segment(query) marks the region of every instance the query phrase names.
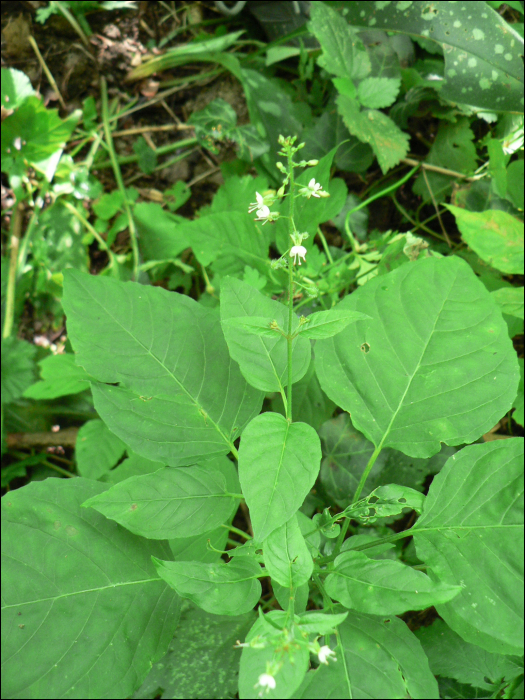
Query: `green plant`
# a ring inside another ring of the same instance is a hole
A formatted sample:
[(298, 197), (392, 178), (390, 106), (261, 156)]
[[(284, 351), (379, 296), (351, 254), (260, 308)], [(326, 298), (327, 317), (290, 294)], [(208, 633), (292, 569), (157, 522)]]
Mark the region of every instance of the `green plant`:
[[(63, 121), (38, 100), (23, 73), (3, 70), (2, 104), (15, 110), (2, 123), (2, 167), (17, 198), (3, 264), (2, 447), (11, 461), (2, 471), (2, 486), (12, 488), (31, 473), (32, 482), (3, 495), (3, 696), (8, 697), (342, 697), (520, 697), (523, 681), (522, 602), (522, 438), (512, 437), (512, 426), (523, 426), (523, 364), (510, 341), (523, 331), (522, 267), (523, 263), (523, 129), (518, 34), (486, 3), (374, 3), (313, 3), (309, 28), (321, 46), (316, 51), (269, 45), (242, 55), (238, 31), (180, 47), (134, 71), (142, 76), (196, 59), (219, 64), (240, 82), (247, 99), (251, 123), (238, 126), (234, 110), (219, 98), (191, 117), (196, 136), (153, 150), (139, 137), (132, 156), (118, 156), (113, 126), (137, 107), (110, 100), (102, 78), (100, 119), (93, 99), (86, 100), (83, 112)], [(159, 156), (197, 144), (217, 155), (234, 143), (239, 157), (221, 165), (225, 182), (191, 221), (175, 212), (192, 194), (181, 180), (163, 194), (162, 203), (145, 203), (120, 168), (134, 162), (149, 176), (162, 166)], [(67, 315), (67, 353), (46, 355), (14, 334), (30, 278), (33, 301), (53, 310), (58, 326)], [(61, 411), (79, 421), (74, 463), (32, 448), (30, 454), (4, 444), (5, 432), (50, 429)], [(437, 132), (421, 162), (408, 153), (413, 119), (433, 121)], [(388, 203), (406, 225), (403, 232), (368, 225), (375, 207)], [(105, 193), (91, 171), (111, 166), (117, 187)], [(290, 84), (273, 73), (277, 64), (299, 54)], [(90, 275), (89, 246), (108, 257), (97, 275)], [(500, 420), (505, 420), (508, 440), (484, 441)], [(402, 63), (415, 41), (422, 50), (409, 68)], [(502, 32), (504, 52), (490, 50), (492, 32)], [(117, 233), (129, 232), (128, 246), (116, 245)], [(33, 209), (22, 235), (23, 206)], [(460, 13), (471, 12), (467, 33)], [(457, 59), (466, 72), (450, 74)], [(470, 86), (468, 104), (458, 100)]]
[[(286, 305), (270, 299), (244, 281), (225, 275), (220, 288), (220, 315), (183, 295), (67, 270), (63, 302), (76, 358), (90, 380), (96, 409), (107, 428), (93, 426), (93, 444), (113, 450), (108, 466), (126, 450), (135, 467), (118, 467), (113, 485), (95, 481), (89, 457), (78, 462), (84, 478), (36, 483), (4, 496), (6, 555), (12, 563), (6, 573), (5, 621), (20, 633), (9, 635), (6, 694), (61, 695), (72, 685), (79, 696), (130, 695), (152, 662), (164, 655), (180, 615), (182, 599), (188, 599), (208, 615), (232, 616), (247, 633), (240, 647), (239, 697), (313, 697), (320, 692), (352, 694), (362, 686), (371, 697), (394, 697), (399, 694), (439, 697), (424, 651), (436, 642), (427, 632), (419, 641), (395, 615), (435, 605), (447, 624), (444, 644), (455, 645), (458, 634), (473, 654), (480, 648), (502, 663), (501, 688), (519, 675), (514, 656), (520, 654), (518, 548), (522, 439), (473, 445), (513, 405), (520, 371), (498, 304), (461, 258), (426, 254), (368, 282), (332, 309), (298, 317), (294, 309), (295, 272), (310, 253), (296, 223), (305, 207), (322, 206), (331, 196), (310, 174), (320, 165), (315, 161), (295, 161), (295, 139), (281, 138), (281, 188), (258, 195), (250, 207), (259, 222), (285, 221), (289, 237), (288, 250), (271, 265), (287, 279)], [(357, 481), (343, 492), (342, 508), (309, 517), (303, 504), (320, 473), (321, 437), (310, 424), (295, 420), (292, 386), (298, 384), (312, 365), (312, 340), (315, 344), (315, 373), (326, 395), (350, 415), (368, 450), (367, 462), (348, 471)], [(389, 483), (386, 453), (428, 461), (442, 446), (471, 445), (450, 453), (425, 497), (411, 475), (402, 484)], [(409, 508), (421, 515), (413, 526), (396, 534), (369, 536), (364, 528), (385, 518), (397, 518)], [(415, 567), (387, 555), (391, 543), (413, 536), (420, 565)], [(252, 617), (264, 577), (270, 577), (273, 595), (282, 608)], [(240, 502), (248, 505), (253, 536), (231, 524)], [(279, 392), (284, 413), (260, 410), (265, 392)], [(19, 653), (39, 655), (23, 672), (13, 661)], [(379, 676), (367, 670), (379, 663), (385, 671)], [(372, 475), (376, 486), (363, 498)], [(231, 681), (220, 692), (234, 690)], [(296, 167), (308, 168), (297, 178)]]

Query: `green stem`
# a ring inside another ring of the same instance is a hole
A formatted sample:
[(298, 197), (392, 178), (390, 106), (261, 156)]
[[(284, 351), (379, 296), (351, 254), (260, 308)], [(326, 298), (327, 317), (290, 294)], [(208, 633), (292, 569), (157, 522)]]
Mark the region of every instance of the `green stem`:
[(287, 627), (290, 621), (293, 622), (294, 618), (295, 598), (295, 593), (296, 589), (292, 586), (290, 588), (290, 594), (285, 623), (283, 627)]
[(243, 531), (237, 528), (232, 525), (223, 524), (220, 526), (227, 529), (230, 531), (234, 532), (240, 536), (247, 540), (249, 540), (253, 539), (252, 537)]
[(49, 4), (51, 4), (65, 17), (86, 47), (90, 50), (92, 48), (87, 38), (85, 33), (82, 29), (74, 16), (69, 11), (62, 2), (53, 2)]
[(136, 226), (132, 216), (122, 175), (113, 143), (109, 121), (107, 84), (103, 75), (100, 79), (102, 103), (102, 118), (104, 126), (104, 131), (106, 139), (106, 143), (112, 164), (114, 175), (123, 201), (123, 205), (127, 218), (133, 258), (133, 280), (138, 282), (139, 270), (139, 255)]
[[(380, 445), (376, 448), (371, 456), (367, 465), (362, 475), (352, 500), (351, 504), (353, 504), (360, 499), (359, 498), (369, 474), (375, 463), (382, 449), (382, 442)], [(341, 530), (338, 536), (337, 541), (331, 556), (335, 557), (338, 555), (346, 535), (351, 520), (347, 518), (342, 525)]]
[(33, 212), (21, 243), (18, 256), (17, 271), (17, 277), (20, 276), (25, 268), (27, 257), (34, 231), (38, 223), (38, 217), (43, 206), (46, 195), (51, 183), (45, 178), (42, 184), (34, 202)]
[[(293, 260), (289, 256), (288, 263), (289, 282), (288, 297), (288, 318), (287, 341), (288, 382), (287, 387), (287, 397), (286, 418), (291, 424), (292, 420), (292, 359), (293, 343), (292, 334), (293, 312), (293, 289), (294, 285), (293, 278)], [(288, 165), (290, 189), (289, 191), (292, 196), (290, 198), (289, 221), (289, 232), (291, 241), (295, 229), (294, 218), (294, 165), (291, 153), (288, 150)]]
[(367, 479), (369, 474), (375, 463), (382, 449), (382, 441), (374, 451), (371, 456), (367, 465), (362, 475), (352, 500), (351, 505), (358, 501)]
[(333, 606), (333, 602), (326, 592), (318, 574), (313, 572), (313, 578), (316, 586), (321, 593), (323, 600), (323, 607), (324, 611), (330, 610)]
[(317, 232), (318, 235), (321, 240), (323, 247), (329, 263), (330, 265), (334, 263), (334, 261), (328, 247), (327, 242), (323, 233), (320, 228), (321, 227), (318, 227)]
[(99, 233), (75, 207), (69, 202), (65, 200), (61, 200), (64, 207), (78, 219), (90, 234), (91, 233), (97, 241), (101, 249), (107, 253), (110, 261), (110, 267), (112, 267), (115, 261), (113, 252), (111, 251), (106, 242)]
[(377, 199), (384, 196), (397, 189), (409, 179), (419, 169), (419, 165), (410, 170), (402, 179), (393, 184), (368, 198), (352, 209), (346, 214), (345, 221), (345, 230), (348, 229), (350, 216), (368, 205)]
[[(156, 149), (155, 154), (159, 156), (167, 154), (186, 146), (192, 146), (197, 143), (197, 139), (192, 138), (173, 142), (173, 143), (160, 147)], [(191, 154), (194, 150), (188, 150), (171, 160), (157, 166), (156, 170), (164, 168), (186, 157)], [(137, 162), (139, 157), (138, 155), (132, 155), (128, 156), (122, 156), (118, 157), (118, 165), (126, 165), (132, 163)], [(100, 163), (95, 163), (93, 167), (97, 170), (109, 167), (113, 165), (112, 160), (107, 160)]]
[(9, 236), (10, 256), (9, 269), (7, 282), (5, 316), (2, 334), (2, 338), (8, 338), (11, 334), (14, 322), (15, 292), (16, 287), (17, 265), (19, 244), (23, 213), (23, 206), (21, 202), (14, 204)]
[[(366, 543), (355, 547), (355, 551), (361, 551), (375, 547), (383, 544), (392, 542), (409, 537), (413, 534), (411, 530), (407, 530), (399, 533), (395, 533), (390, 536), (378, 539), (373, 542)], [(316, 565), (320, 566), (324, 566), (333, 561), (339, 553), (334, 549), (331, 555), (319, 558), (315, 560)], [(323, 575), (330, 573), (329, 569), (319, 572)]]

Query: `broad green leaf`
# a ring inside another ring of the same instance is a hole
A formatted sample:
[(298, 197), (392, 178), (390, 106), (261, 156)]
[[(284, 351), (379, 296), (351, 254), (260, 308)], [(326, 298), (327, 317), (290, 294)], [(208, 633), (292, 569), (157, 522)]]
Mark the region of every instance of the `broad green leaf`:
[(518, 361), (520, 369), (520, 380), (518, 388), (518, 392), (515, 400), (513, 404), (514, 411), (512, 417), (519, 425), (524, 426), (524, 358), (518, 358)]
[(412, 457), (428, 458), (440, 450), (441, 442), (451, 445), (473, 442), (490, 429), (509, 409), (515, 397), (519, 378), (516, 357), (501, 313), (487, 290), (464, 261), (458, 257), (441, 258), (429, 257), (402, 266), (390, 273), (373, 279), (341, 302), (336, 308), (365, 311), (375, 320), (353, 323), (332, 339), (316, 341), (316, 369), (322, 388), (332, 400), (351, 414), (353, 425), (378, 447), (392, 447)]
[(273, 319), (261, 317), (248, 317), (226, 318), (222, 323), (226, 330), (233, 329), (231, 330), (241, 329), (246, 331), (252, 335), (256, 335), (276, 339), (286, 331), (283, 329), (279, 329), (278, 324), (276, 324), (277, 327), (271, 328), (272, 320)]
[[(228, 489), (225, 477), (213, 462), (208, 465), (174, 468), (170, 467), (142, 476), (133, 477), (114, 486), (106, 492), (87, 501), (84, 506), (94, 508), (110, 519), (114, 520), (136, 534), (152, 539), (161, 539), (181, 538), (199, 535), (219, 526), (227, 520), (232, 513), (238, 501)], [(233, 464), (229, 462), (233, 470)]]
[(302, 121), (298, 106), (281, 86), (278, 80), (266, 77), (262, 72), (254, 70), (242, 68), (237, 75), (243, 87), (250, 116), (250, 123), (255, 126), (259, 135), (269, 146), (269, 151), (261, 156), (261, 161), (268, 172), (279, 186), (282, 181), (282, 175), (275, 165), (276, 161), (280, 159), (277, 151), (281, 149), (277, 142), (279, 134), (288, 135), (299, 134), (302, 130)]
[(139, 234), (139, 247), (145, 261), (156, 260), (167, 260), (175, 258), (183, 251), (191, 246), (190, 241), (181, 224), (181, 217), (164, 210), (160, 204), (141, 202), (134, 206), (133, 215)]
[(358, 320), (370, 319), (368, 315), (357, 312), (342, 310), (330, 310), (324, 311), (316, 312), (307, 317), (305, 323), (299, 326), (298, 331), (302, 337), (313, 339), (322, 339), (332, 337), (344, 329), (349, 324)]
[(524, 287), (503, 287), (491, 293), (496, 301), (502, 312), (502, 313), (524, 319)]
[(425, 501), (423, 513), (412, 530), (418, 556), (429, 568), (429, 574), (434, 580), (451, 585), (461, 583), (465, 591), (448, 604), (437, 606), (438, 612), (448, 625), (466, 641), (489, 651), (506, 654), (523, 654), (523, 439), (514, 438), (466, 447), (451, 458), (433, 481)]
[(267, 571), (273, 580), (277, 581), (280, 585), (286, 588), (297, 588), (309, 580), (313, 571), (313, 561), (298, 523), (297, 516), (293, 515), (291, 519), (273, 531), (266, 539), (263, 544), (264, 560)]
[(313, 3), (311, 7), (311, 20), (309, 24), (309, 29), (319, 41), (323, 50), (322, 56), (318, 59), (318, 63), (327, 71), (343, 78), (362, 79), (371, 71), (370, 61), (362, 40), (352, 32), (349, 25), (343, 20), (339, 14), (328, 5), (321, 3)]
[(445, 62), (445, 77), (441, 91), (442, 96), (451, 101), (499, 111), (523, 112), (523, 65), (520, 57), (523, 53), (523, 37), (485, 2), (471, 0), (468, 4), (439, 1), (429, 4), (422, 2), (392, 2), (375, 4), (371, 12), (364, 11), (360, 3), (338, 3), (343, 9), (339, 22), (347, 20), (353, 27), (409, 34), (436, 42), (443, 47)]
[(504, 198), (507, 191), (507, 171), (506, 166), (510, 156), (504, 153), (502, 142), (497, 139), (490, 139), (487, 144), (487, 149), (489, 157), (489, 173), (492, 178), (494, 188), (498, 196)]
[(318, 557), (321, 543), (321, 536), (319, 531), (315, 531), (315, 527), (313, 521), (309, 518), (301, 511), (297, 511), (296, 515), (302, 533), (305, 538), (306, 542), (313, 557)]
[(79, 477), (74, 479), (47, 479), (10, 492), (2, 498), (3, 603), (2, 620), (2, 656), (10, 662), (3, 667), (2, 692), (8, 698), (130, 697), (155, 662), (165, 654), (174, 633), (179, 615), (180, 598), (156, 575), (149, 556), (153, 554), (159, 557), (171, 556), (166, 542), (144, 541), (94, 511), (80, 507), (81, 502), (105, 489), (105, 485)]
[(325, 586), (327, 593), (347, 607), (361, 612), (378, 615), (390, 614), (398, 615), (411, 610), (421, 610), (439, 603), (446, 603), (458, 595), (462, 589), (459, 585), (437, 583), (421, 572), (397, 561), (387, 560), (374, 560), (367, 557), (365, 553), (357, 551), (345, 551), (336, 558), (334, 570), (326, 577)]
[(327, 635), (333, 632), (347, 617), (349, 613), (328, 614), (318, 611), (308, 611), (298, 616), (299, 618), (298, 623), (303, 631), (309, 634)]
[(216, 260), (220, 260), (223, 264), (227, 262), (231, 267), (232, 271), (242, 271), (247, 264), (265, 274), (268, 268), (268, 241), (257, 229), (247, 212), (230, 211), (211, 214), (189, 221), (179, 223), (173, 231), (176, 235), (189, 242), (198, 261), (206, 267)]
[(36, 369), (34, 358), (37, 352), (36, 346), (14, 336), (2, 339), (1, 344), (1, 389), (2, 403), (7, 404), (19, 398), (33, 383), (35, 379)]
[(132, 452), (129, 448), (126, 449), (128, 456), (109, 472), (102, 476), (100, 480), (111, 485), (121, 482), (133, 476), (141, 476), (152, 473), (161, 469), (164, 465), (156, 461), (150, 460), (142, 456)]
[[(231, 176), (221, 185), (216, 193), (210, 206), (210, 213), (216, 213), (238, 211), (246, 214), (251, 204), (255, 202), (255, 192), (264, 193), (268, 188), (268, 178), (260, 176), (255, 178), (250, 175), (245, 176)], [(261, 228), (261, 233), (269, 227)]]
[(498, 209), (490, 209), (480, 212), (473, 212), (451, 205), (445, 205), (454, 215), (463, 238), (479, 257), (493, 267), (507, 274), (523, 274), (524, 258), (523, 248), (524, 240), (524, 224), (509, 213)]
[(138, 168), (146, 175), (151, 175), (155, 170), (157, 166), (157, 154), (146, 141), (143, 136), (140, 136), (133, 145), (133, 152), (138, 156), (137, 164)]
[(264, 559), (262, 555), (262, 545), (257, 541), (253, 539), (250, 539), (243, 544), (238, 546), (233, 549), (228, 550), (228, 557), (243, 556), (247, 556), (262, 564), (264, 563)]
[(352, 99), (355, 99), (357, 96), (357, 91), (355, 86), (353, 82), (348, 78), (332, 78), (332, 81), (338, 92), (347, 96)]
[(420, 492), (408, 487), (395, 484), (386, 484), (375, 489), (365, 498), (361, 499), (347, 508), (344, 512), (350, 517), (359, 520), (365, 524), (370, 524), (383, 517), (389, 517), (400, 514), (406, 509), (413, 509), (420, 515), (425, 497)]
[(294, 605), (294, 612), (297, 614), (305, 611), (308, 603), (310, 593), (309, 584), (305, 583), (292, 591), (288, 587), (284, 587), (273, 580), (271, 584), (273, 593), (277, 601), (283, 610), (288, 610), (291, 598), (293, 595)]
[[(264, 694), (264, 698), (275, 699), (285, 699), (291, 697), (302, 681), (308, 668), (309, 656), (307, 649), (300, 647), (294, 650), (293, 664), (288, 653), (275, 650), (270, 637), (265, 648), (244, 647), (241, 654), (239, 677), (239, 699), (255, 699), (261, 697), (262, 688), (258, 684), (259, 676), (267, 672), (267, 663), (276, 662), (282, 662), (282, 666), (275, 678), (276, 686), (273, 690), (268, 688)], [(267, 631), (264, 618), (258, 618), (246, 638), (247, 643), (259, 635), (264, 635)], [(286, 622), (286, 613), (282, 611), (272, 611), (263, 617), (269, 618), (281, 629)], [(274, 640), (280, 640), (281, 646), (283, 641), (278, 629), (274, 629)]]
[[(244, 325), (246, 317), (256, 317), (256, 326), (263, 317), (268, 324), (275, 320), (281, 329), (288, 331), (288, 309), (282, 304), (267, 297), (250, 285), (232, 277), (225, 277), (221, 283), (221, 318), (224, 333), (231, 357), (239, 364), (242, 374), (251, 385), (263, 391), (282, 391), (288, 382), (287, 341), (281, 334), (272, 331), (273, 337), (254, 336), (251, 329), (237, 327), (227, 322), (233, 319), (241, 318)], [(307, 370), (311, 359), (311, 346), (308, 340), (298, 337), (293, 340), (293, 363), (292, 382), (296, 382), (303, 377)], [(293, 314), (293, 331), (298, 326), (298, 317)]]
[(163, 200), (172, 213), (184, 205), (187, 200), (191, 197), (191, 190), (183, 180), (177, 180), (174, 184), (163, 192)]
[(510, 163), (507, 169), (507, 195), (510, 200), (517, 209), (523, 210), (524, 206), (524, 161), (522, 157), (520, 160), (517, 160)]
[(250, 512), (255, 538), (260, 541), (264, 540), (276, 529), (288, 521), (299, 508), (313, 485), (318, 474), (321, 456), (320, 443), (317, 434), (313, 428), (303, 423), (289, 423), (282, 415), (273, 413), (263, 413), (255, 418), (246, 429), (241, 440), (239, 451), (239, 478)]
[(305, 160), (314, 159), (320, 159), (330, 152), (335, 146), (339, 146), (334, 159), (338, 169), (354, 173), (366, 171), (371, 164), (374, 157), (369, 145), (361, 142), (348, 131), (340, 115), (335, 108), (335, 104), (329, 103), (326, 109), (315, 121), (313, 126), (304, 130), (301, 136), (302, 141), (306, 143), (305, 148), (301, 151), (301, 155)]
[(115, 435), (110, 431), (103, 421), (97, 419), (85, 422), (78, 431), (75, 449), (75, 456), (79, 473), (86, 478), (98, 479), (114, 467), (123, 455), (126, 445)]
[(266, 58), (265, 63), (266, 67), (286, 59), (300, 54), (301, 50), (296, 46), (274, 46), (267, 49), (266, 54)]
[(467, 683), (476, 688), (483, 688), (487, 691), (492, 691), (500, 683), (500, 679), (505, 679), (508, 683), (524, 672), (521, 658), (492, 653), (476, 645), (468, 643), (452, 630), (440, 619), (436, 619), (429, 627), (420, 627), (415, 633), (421, 644), (428, 658), (432, 672), (436, 675), (455, 679), (463, 683)]
[[(475, 688), (468, 684), (462, 684), (450, 678), (439, 677), (437, 678), (440, 696), (440, 698), (453, 698), (456, 700), (486, 700), (488, 696), (486, 690), (479, 688)], [(523, 683), (520, 690), (518, 687), (517, 692), (523, 694)], [(520, 695), (514, 695), (517, 699)]]
[(223, 561), (211, 564), (192, 561), (162, 561), (153, 556), (152, 558), (158, 573), (181, 597), (189, 599), (199, 607), (210, 613), (224, 615), (238, 615), (251, 611), (257, 603), (261, 594), (261, 585), (257, 579), (263, 574), (258, 563), (247, 557), (237, 557), (227, 564)]
[[(329, 497), (343, 508), (349, 506), (362, 475), (374, 450), (374, 445), (353, 427), (347, 414), (341, 414), (335, 418), (324, 423), (319, 432), (323, 446), (324, 457), (321, 465), (320, 480)], [(444, 445), (441, 451), (430, 459), (417, 459), (409, 457), (396, 450), (388, 448), (383, 449), (377, 458), (366, 482), (366, 491), (372, 490), (380, 485), (394, 483), (422, 491), (427, 476), (440, 470), (447, 459), (455, 450)]]
[(351, 133), (362, 141), (370, 145), (376, 156), (381, 169), (384, 174), (407, 155), (409, 142), (409, 136), (405, 133), (386, 115), (380, 111), (371, 109), (360, 111), (358, 102), (344, 95), (340, 94), (337, 99), (337, 105), (344, 122)]
[(216, 311), (205, 309), (190, 298), (161, 289), (82, 274), (66, 269), (63, 303), (68, 319), (68, 334), (77, 353), (77, 362), (102, 383), (92, 386), (97, 411), (109, 428), (138, 454), (170, 466), (179, 466), (230, 451), (233, 442), (251, 419), (260, 410), (262, 395), (247, 385), (234, 361), (230, 360)]
[(216, 563), (221, 557), (221, 551), (225, 550), (228, 538), (228, 528), (220, 526), (213, 530), (205, 532), (200, 535), (196, 535), (184, 538), (172, 539), (168, 542), (175, 561), (186, 561), (190, 560), (207, 563)]
[[(61, 120), (57, 110), (46, 109), (41, 99), (34, 95), (26, 98), (17, 110), (2, 121), (1, 132), (1, 140), (2, 170), (9, 172), (11, 168), (8, 163), (15, 161), (21, 164), (32, 165), (47, 172), (47, 161), (52, 155), (58, 157), (75, 127), (80, 116), (80, 111), (73, 112), (66, 120)], [(57, 163), (55, 162), (52, 169), (53, 175)]]
[(57, 355), (50, 355), (39, 362), (41, 374), (41, 380), (27, 388), (24, 393), (24, 398), (43, 399), (53, 399), (62, 396), (79, 393), (89, 388), (89, 382), (93, 379), (80, 367), (75, 362), (75, 357), (71, 352)]
[(376, 528), (372, 530), (368, 530), (369, 534), (361, 534), (353, 535), (345, 540), (341, 548), (341, 552), (352, 550), (360, 551), (361, 545), (373, 545), (366, 548), (366, 554), (369, 558), (382, 560), (390, 558), (397, 559), (396, 547), (394, 543), (382, 542), (382, 534), (387, 534), (386, 528)]
[(3, 109), (7, 110), (16, 109), (28, 96), (36, 94), (28, 77), (21, 71), (11, 68), (1, 68), (1, 105)]
[(399, 78), (376, 77), (367, 77), (359, 83), (357, 90), (357, 98), (362, 106), (373, 109), (382, 109), (388, 107), (394, 103), (399, 92), (401, 81)]
[(230, 698), (236, 695), (238, 683), (238, 673), (240, 652), (235, 647), (237, 640), (244, 639), (256, 618), (252, 612), (236, 616), (222, 616), (208, 613), (198, 608), (191, 608), (182, 612), (177, 632), (170, 644), (168, 653), (153, 667), (142, 687), (134, 694), (133, 698), (152, 698), (159, 694), (159, 688), (163, 689), (163, 695), (167, 698)]
[(335, 649), (338, 661), (325, 666), (321, 664), (317, 670), (309, 672), (294, 698), (344, 699), (359, 698), (423, 698), (436, 699), (440, 697), (436, 680), (429, 669), (428, 661), (420, 644), (403, 621), (394, 616), (385, 618), (350, 611), (347, 618), (338, 628), (338, 645)]

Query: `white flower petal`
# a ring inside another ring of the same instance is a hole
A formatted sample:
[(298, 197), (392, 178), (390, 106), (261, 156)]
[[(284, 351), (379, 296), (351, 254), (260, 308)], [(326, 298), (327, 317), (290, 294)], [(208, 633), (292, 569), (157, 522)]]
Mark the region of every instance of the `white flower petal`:
[[(301, 257), (304, 261), (308, 249), (301, 245), (297, 245), (292, 247), (290, 251), (290, 257), (294, 257), (294, 264), (297, 264), (297, 259)], [(299, 261), (298, 265), (301, 265), (300, 259)]]
[(318, 653), (318, 656), (320, 663), (328, 665), (328, 659), (333, 658), (334, 662), (336, 660), (335, 653), (329, 646), (326, 645), (321, 647)]

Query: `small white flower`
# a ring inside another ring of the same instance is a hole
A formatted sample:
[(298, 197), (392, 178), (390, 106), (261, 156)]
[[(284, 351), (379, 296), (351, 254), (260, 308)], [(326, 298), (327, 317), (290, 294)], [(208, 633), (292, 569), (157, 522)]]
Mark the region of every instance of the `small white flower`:
[(259, 697), (262, 697), (263, 693), (275, 689), (276, 685), (275, 678), (271, 675), (267, 673), (262, 673), (258, 679), (258, 683), (253, 687), (261, 687), (261, 691), (259, 693)]
[[(256, 210), (262, 210), (264, 207), (269, 211), (268, 207), (265, 207), (264, 203), (264, 197), (257, 192), (256, 191), (256, 196), (257, 202), (255, 203), (250, 203), (248, 213), (251, 213)], [(259, 215), (259, 211), (257, 212)]]
[[(294, 257), (294, 264), (298, 264), (297, 263), (298, 258), (302, 258), (304, 261), (307, 251), (307, 250), (304, 246), (300, 245), (296, 245), (291, 248), (290, 253), (290, 257)], [(298, 265), (301, 265), (300, 259), (299, 261)]]
[(306, 187), (302, 187), (299, 191), (299, 193), (305, 196), (309, 199), (312, 196), (319, 198), (320, 194), (317, 192), (323, 188), (320, 184), (315, 182), (315, 178), (312, 178)]
[(263, 225), (268, 221), (273, 221), (273, 216), (268, 206), (262, 205), (257, 211), (257, 217), (254, 221), (262, 221)]
[(328, 665), (328, 660), (332, 658), (336, 662), (335, 652), (328, 646), (326, 645), (321, 647), (318, 653), (318, 656), (320, 663)]

